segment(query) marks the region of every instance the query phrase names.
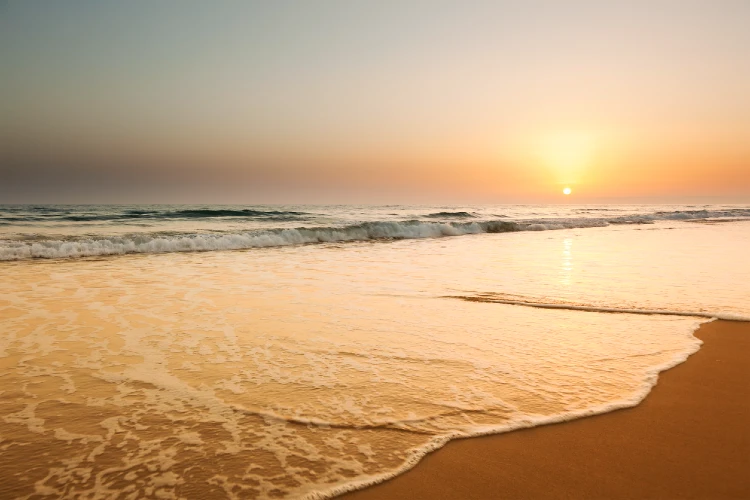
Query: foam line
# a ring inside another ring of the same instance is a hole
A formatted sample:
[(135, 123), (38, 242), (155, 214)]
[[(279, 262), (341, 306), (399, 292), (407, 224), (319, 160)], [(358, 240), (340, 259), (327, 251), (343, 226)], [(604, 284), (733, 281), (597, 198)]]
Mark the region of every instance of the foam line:
[(434, 238), (469, 234), (498, 233), (531, 230), (541, 230), (599, 226), (604, 224), (596, 221), (583, 221), (578, 224), (563, 223), (547, 224), (529, 224), (500, 221), (457, 223), (424, 222), (414, 220), (401, 222), (393, 221), (370, 222), (340, 227), (325, 227), (263, 230), (235, 233), (207, 233), (166, 235), (157, 233), (100, 238), (61, 240), (46, 240), (31, 242), (8, 240), (0, 240), (0, 260), (11, 260), (68, 258), (139, 253), (158, 253), (232, 250), (322, 243), (379, 240)]
[(750, 322), (750, 317), (729, 313), (717, 313), (662, 310), (636, 309), (593, 306), (566, 304), (555, 304), (484, 297), (456, 296), (448, 296), (445, 298), (454, 298), (467, 301), (476, 302), (492, 303), (550, 309), (576, 310), (580, 311), (610, 313), (620, 313), (650, 315), (664, 315), (694, 317), (701, 317), (711, 319), (717, 319), (731, 321), (737, 321)]
[[(536, 416), (530, 415), (523, 419), (500, 425), (489, 425), (476, 429), (472, 432), (460, 432), (456, 431), (437, 436), (428, 443), (413, 450), (410, 455), (400, 467), (382, 474), (375, 475), (333, 487), (326, 490), (313, 491), (302, 498), (306, 500), (322, 500), (332, 498), (341, 494), (361, 489), (381, 483), (400, 475), (416, 466), (426, 455), (441, 448), (453, 439), (459, 439), (504, 433), (538, 426), (564, 422), (637, 406), (643, 401), (657, 383), (659, 374), (684, 362), (693, 354), (699, 350), (702, 342), (700, 341), (691, 348), (676, 355), (670, 360), (649, 370), (644, 386), (630, 398), (580, 410), (563, 412), (548, 416)], [(714, 318), (694, 324), (692, 331), (693, 335), (702, 324), (712, 322)], [(523, 302), (517, 305), (528, 305)]]

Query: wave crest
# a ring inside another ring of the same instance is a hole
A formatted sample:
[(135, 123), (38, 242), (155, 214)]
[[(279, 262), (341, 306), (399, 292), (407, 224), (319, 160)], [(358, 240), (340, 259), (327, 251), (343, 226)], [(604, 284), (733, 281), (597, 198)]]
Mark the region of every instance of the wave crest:
[(472, 218), (477, 216), (472, 213), (463, 211), (453, 212), (441, 211), (443, 212), (438, 212), (429, 214), (424, 217), (431, 218)]
[(49, 240), (30, 242), (8, 240), (0, 241), (0, 260), (8, 260), (69, 258), (140, 253), (155, 253), (230, 250), (338, 242), (432, 238), (474, 234), (600, 226), (607, 225), (604, 221), (579, 220), (577, 224), (569, 223), (530, 224), (505, 221), (471, 222), (449, 222), (443, 223), (412, 220), (403, 222), (373, 222), (340, 227), (328, 227), (262, 230), (236, 233), (204, 233), (171, 235), (157, 234), (130, 235), (95, 239)]
[(55, 221), (88, 222), (125, 221), (131, 220), (186, 219), (239, 218), (259, 218), (267, 220), (302, 220), (311, 214), (305, 212), (276, 210), (207, 208), (168, 210), (146, 209), (130, 209), (117, 212), (107, 212), (101, 213), (48, 208), (38, 208), (34, 207), (30, 214), (16, 215), (17, 211), (4, 210), (15, 215), (5, 216), (0, 216), (0, 220), (14, 222), (48, 222)]

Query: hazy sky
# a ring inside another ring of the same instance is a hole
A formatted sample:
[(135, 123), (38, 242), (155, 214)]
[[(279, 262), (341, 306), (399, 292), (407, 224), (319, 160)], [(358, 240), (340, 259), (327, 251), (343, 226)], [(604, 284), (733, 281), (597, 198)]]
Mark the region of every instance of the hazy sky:
[(520, 1), (516, 2), (366, 1), (32, 1), (0, 2), (0, 147), (0, 202), (410, 202), (443, 201), (508, 202), (563, 201), (562, 188), (569, 185), (574, 193), (564, 201), (709, 199), (750, 202), (750, 1)]

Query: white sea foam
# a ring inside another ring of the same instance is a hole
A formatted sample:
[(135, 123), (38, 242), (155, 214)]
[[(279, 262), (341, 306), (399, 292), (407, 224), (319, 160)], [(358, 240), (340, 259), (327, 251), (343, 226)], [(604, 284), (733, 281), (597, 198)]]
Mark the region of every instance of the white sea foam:
[(413, 221), (399, 222), (375, 222), (342, 227), (328, 227), (268, 230), (249, 232), (214, 234), (210, 233), (171, 235), (152, 234), (69, 240), (47, 240), (31, 242), (7, 240), (0, 240), (0, 260), (17, 260), (41, 258), (51, 259), (141, 253), (191, 252), (276, 247), (306, 244), (376, 240), (411, 239), (433, 238), (474, 234), (548, 230), (606, 226), (607, 222), (595, 220), (579, 220), (562, 223), (516, 223), (501, 221), (462, 223), (444, 223)]
[[(569, 411), (547, 416), (529, 415), (517, 420), (499, 425), (488, 425), (465, 429), (461, 432), (453, 432), (436, 436), (420, 447), (412, 449), (409, 456), (399, 468), (377, 475), (360, 479), (330, 488), (322, 488), (303, 496), (307, 500), (324, 500), (349, 492), (375, 485), (402, 474), (417, 465), (426, 455), (441, 448), (451, 440), (483, 436), (563, 422), (605, 413), (636, 406), (644, 400), (657, 383), (659, 374), (684, 362), (693, 354), (700, 349), (701, 341), (697, 341), (691, 348), (676, 354), (670, 359), (647, 370), (641, 388), (626, 398), (576, 411)], [(701, 324), (714, 320), (709, 320), (693, 324), (692, 332), (697, 331)]]
[[(10, 335), (9, 348), (36, 362), (20, 364), (9, 370), (10, 381), (74, 376), (76, 387), (61, 402), (56, 392), (35, 394), (34, 384), (25, 384), (16, 401), (26, 405), (24, 410), (5, 416), (3, 425), (18, 424), (37, 434), (50, 451), (65, 442), (64, 455), (50, 466), (50, 474), (36, 483), (34, 491), (61, 497), (84, 494), (92, 498), (111, 498), (123, 487), (122, 476), (135, 495), (179, 498), (184, 483), (194, 490), (208, 484), (220, 484), (227, 498), (277, 496), (322, 498), (384, 480), (413, 466), (423, 455), (454, 438), (492, 433), (565, 420), (637, 404), (653, 385), (658, 371), (685, 359), (700, 343), (690, 334), (692, 319), (607, 316), (602, 319), (569, 311), (547, 311), (542, 318), (533, 309), (422, 298), (395, 305), (390, 298), (359, 296), (355, 305), (339, 299), (338, 294), (350, 288), (346, 279), (318, 290), (303, 309), (283, 301), (286, 291), (320, 272), (313, 270), (264, 283), (263, 271), (268, 264), (217, 253), (210, 273), (200, 272), (200, 296), (191, 293), (196, 264), (127, 266), (123, 260), (107, 260), (104, 275), (72, 262), (45, 280), (45, 266), (27, 266), (14, 283), (3, 283), (4, 292), (29, 279), (49, 292), (39, 297), (25, 288), (14, 295), (24, 314), (2, 324)], [(214, 464), (203, 478), (193, 478), (191, 455)], [(559, 326), (536, 328), (534, 344), (526, 341), (529, 325), (569, 325), (576, 335)], [(98, 455), (117, 457), (117, 467), (96, 466)], [(91, 314), (110, 329), (87, 331)], [(264, 295), (256, 298), (245, 286), (263, 282)], [(65, 320), (59, 301), (81, 313)], [(45, 363), (52, 353), (71, 358), (64, 364)], [(301, 326), (291, 321), (298, 312), (310, 315)], [(103, 293), (102, 276), (112, 276), (106, 284), (117, 295)], [(491, 313), (499, 309), (504, 319), (501, 327)], [(409, 321), (412, 311), (419, 310), (420, 321)], [(215, 359), (218, 351), (238, 358)], [(262, 318), (246, 313), (254, 308), (262, 311)], [(581, 373), (565, 373), (572, 362)], [(73, 297), (63, 291), (72, 287), (80, 291)], [(239, 315), (226, 308), (227, 296)], [(181, 369), (188, 360), (197, 371)], [(116, 281), (126, 271), (128, 283)]]
[(647, 309), (616, 307), (607, 307), (566, 303), (551, 303), (537, 302), (526, 300), (514, 300), (484, 295), (476, 296), (464, 296), (452, 297), (469, 301), (493, 303), (531, 307), (545, 309), (553, 309), (609, 313), (649, 315), (659, 315), (693, 317), (699, 317), (711, 319), (718, 319), (730, 321), (750, 322), (750, 316), (724, 312), (685, 311), (662, 309)]

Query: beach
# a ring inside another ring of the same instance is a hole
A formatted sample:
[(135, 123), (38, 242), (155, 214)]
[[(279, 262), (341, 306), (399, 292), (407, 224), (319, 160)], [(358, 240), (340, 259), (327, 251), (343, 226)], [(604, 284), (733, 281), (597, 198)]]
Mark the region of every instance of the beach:
[[(744, 251), (750, 244), (750, 207), (507, 207), (256, 207), (6, 207), (0, 287), (0, 498), (208, 498), (327, 498), (385, 482), (363, 493), (386, 499), (399, 495), (379, 488), (403, 488), (404, 496), (420, 490), (427, 498), (451, 493), (454, 498), (536, 497), (538, 492), (575, 497), (611, 497), (610, 489), (647, 497), (637, 486), (647, 479), (665, 492), (702, 492), (690, 482), (716, 478), (726, 495), (744, 495), (736, 471), (746, 467), (738, 400), (747, 399), (741, 372), (710, 384), (713, 367), (699, 364), (725, 336), (712, 328), (743, 329), (749, 323), (705, 323), (714, 318), (749, 320), (750, 270)], [(696, 378), (670, 400), (661, 398), (669, 380), (688, 368)], [(663, 413), (617, 427), (612, 421), (642, 412), (661, 400), (670, 401)], [(529, 437), (559, 431), (558, 451)], [(723, 344), (734, 357), (747, 351), (739, 334)], [(607, 491), (572, 489), (584, 475), (599, 489), (618, 478)], [(497, 482), (501, 470), (518, 490)], [(711, 424), (730, 436), (714, 437)], [(697, 216), (713, 221), (709, 224), (692, 223)], [(447, 456), (444, 467), (430, 466)]]
[(750, 499), (750, 80), (750, 1), (434, 1), (0, 2), (1, 140), (0, 155), (0, 500), (95, 500), (566, 499)]
[(695, 334), (704, 341), (703, 346), (684, 363), (661, 374), (657, 385), (643, 402), (635, 407), (582, 419), (491, 436), (453, 441), (421, 461), (415, 468), (392, 480), (342, 497), (351, 500), (442, 498), (449, 499), (496, 498), (749, 498), (750, 494), (750, 375), (750, 322), (715, 321), (703, 325)]

